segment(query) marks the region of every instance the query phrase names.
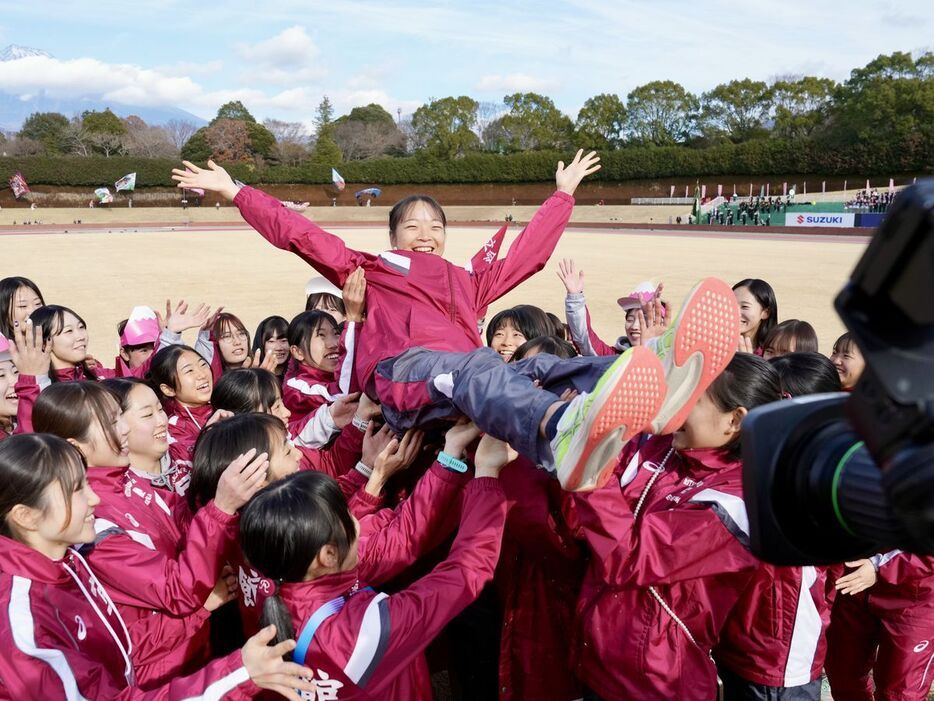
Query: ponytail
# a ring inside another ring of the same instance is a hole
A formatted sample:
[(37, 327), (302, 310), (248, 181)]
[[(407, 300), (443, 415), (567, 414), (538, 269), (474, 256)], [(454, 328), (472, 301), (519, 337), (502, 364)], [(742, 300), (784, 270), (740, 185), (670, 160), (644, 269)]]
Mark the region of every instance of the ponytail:
[[(260, 622), (260, 628), (266, 627), (271, 624), (276, 626), (276, 637), (272, 644), (274, 645), (289, 639), (294, 639), (295, 631), (291, 615), (286, 607), (279, 594), (279, 588), (282, 582), (276, 582), (276, 592), (264, 600)], [(284, 661), (291, 661), (292, 652), (283, 656)]]

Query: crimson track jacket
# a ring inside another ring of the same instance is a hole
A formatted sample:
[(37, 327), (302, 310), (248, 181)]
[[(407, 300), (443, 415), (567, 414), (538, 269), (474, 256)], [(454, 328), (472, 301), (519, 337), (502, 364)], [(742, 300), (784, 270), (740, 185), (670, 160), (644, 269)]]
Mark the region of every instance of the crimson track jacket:
[(821, 677), (827, 650), (826, 635), (835, 593), (831, 567), (781, 567), (761, 562), (752, 581), (729, 616), (714, 654), (717, 662), (743, 678), (756, 684), (774, 687), (794, 687), (809, 683)]
[(507, 509), (505, 496), (497, 479), (482, 478), (472, 480), (465, 489), (459, 530), (448, 557), (425, 576), (409, 587), (391, 596), (357, 588), (373, 581), (369, 575), (386, 569), (377, 560), (382, 550), (378, 542), (382, 534), (374, 534), (366, 545), (361, 543), (360, 564), (353, 570), (303, 583), (283, 585), (281, 595), (299, 631), (318, 607), (336, 597), (349, 595), (344, 609), (321, 623), (304, 659), (314, 670), (319, 692), (324, 688), (337, 693), (330, 697), (342, 700), (370, 699), (407, 701), (432, 698), (431, 685), (422, 653), (444, 626), (478, 596), (479, 592), (491, 579), (499, 554), (502, 531)]
[(233, 200), (246, 222), (277, 247), (294, 252), (335, 285), (342, 287), (348, 275), (359, 266), (364, 269), (367, 281), (367, 321), (359, 326), (355, 352), (356, 378), (369, 393), (371, 377), (379, 361), (397, 356), (409, 348), (422, 347), (430, 350), (468, 352), (482, 346), (477, 327), (478, 311), (505, 294), (545, 266), (565, 228), (573, 207), (574, 197), (556, 191), (541, 207), (525, 229), (513, 242), (506, 256), (495, 261), (483, 271), (473, 274), (437, 255), (401, 250), (387, 251), (377, 255), (348, 249), (340, 238), (326, 232), (304, 216), (283, 207), (278, 200), (251, 187), (243, 187)]
[(71, 549), (63, 560), (54, 561), (26, 546), (0, 535), (0, 656), (0, 699), (20, 701), (39, 699), (54, 701), (68, 699), (167, 701), (250, 698), (260, 690), (250, 681), (238, 650), (187, 677), (175, 677), (164, 685), (144, 691), (137, 687), (132, 663), (133, 647), (130, 635), (108, 593), (79, 554)]
[[(648, 494), (637, 519), (632, 515), (643, 490), (671, 447), (672, 436), (650, 437), (640, 448), (638, 436), (625, 446), (613, 478), (603, 488), (586, 494), (569, 495), (565, 502), (565, 515), (575, 534), (586, 543), (592, 555), (578, 605), (577, 673), (584, 683), (604, 698), (679, 699), (686, 701), (708, 701), (716, 695), (716, 672), (708, 651), (715, 646), (726, 618), (753, 576), (757, 561), (748, 550), (748, 520), (742, 497), (741, 465), (719, 450), (701, 449), (674, 452)], [(651, 586), (697, 640), (696, 646), (649, 591)]]
[(167, 426), (170, 458), (176, 469), (170, 479), (171, 489), (181, 495), (185, 494), (190, 482), (194, 445), (199, 435), (211, 417), (214, 411), (210, 404), (197, 407), (186, 407), (172, 399), (163, 399), (163, 406), (168, 418)]
[(335, 374), (292, 360), (283, 379), (282, 392), (283, 403), (292, 414), (289, 423), (300, 431), (301, 427), (319, 407), (332, 403), (341, 393)]
[(568, 701), (582, 697), (582, 690), (571, 666), (571, 632), (575, 616), (575, 608), (586, 566), (581, 547), (568, 529), (561, 514), (563, 491), (552, 473), (537, 468), (527, 459), (521, 457), (503, 469), (499, 478), (510, 505), (503, 538), (502, 552), (494, 580), (503, 612), (499, 659), (500, 701)]
[[(435, 462), (428, 472), (422, 477), (409, 497), (394, 509), (385, 508), (369, 514), (362, 509), (354, 509), (350, 512), (359, 520), (359, 571), (369, 585), (379, 585), (397, 576), (420, 556), (440, 544), (452, 531), (457, 522), (450, 517), (458, 513), (464, 485), (470, 480), (470, 476), (453, 472)], [(248, 564), (238, 551), (238, 561), (230, 563), (238, 577), (240, 606), (245, 633), (250, 636), (258, 630), (263, 603), (275, 590), (274, 583)]]
[(211, 502), (192, 518), (184, 499), (173, 493), (157, 488), (125, 467), (109, 468), (93, 467), (88, 470), (88, 481), (102, 501), (95, 510), (96, 541), (84, 551), (95, 572), (111, 593), (138, 647), (145, 638), (146, 651), (141, 646), (133, 660), (139, 683), (146, 686), (162, 682), (191, 670), (207, 661), (209, 613), (202, 607), (221, 573), (227, 551), (236, 541), (239, 518), (222, 512)]

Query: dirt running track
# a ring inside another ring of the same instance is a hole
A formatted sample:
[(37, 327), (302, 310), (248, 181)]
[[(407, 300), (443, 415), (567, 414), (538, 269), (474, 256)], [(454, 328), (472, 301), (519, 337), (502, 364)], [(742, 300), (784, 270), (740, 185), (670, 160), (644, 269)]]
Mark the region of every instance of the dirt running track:
[[(117, 345), (115, 326), (137, 303), (162, 308), (166, 297), (218, 304), (239, 315), (251, 331), (263, 316), (277, 313), (288, 318), (304, 308), (303, 285), (314, 272), (296, 256), (275, 249), (249, 228), (234, 225), (229, 228), (127, 230), (119, 233), (89, 230), (61, 234), (65, 227), (30, 227), (28, 233), (5, 233), (0, 239), (0, 277), (22, 274), (38, 282), (48, 302), (71, 306), (89, 322), (92, 354), (111, 366)], [(822, 236), (684, 232), (568, 228), (547, 268), (499, 301), (487, 315), (517, 303), (532, 303), (563, 316), (564, 287), (554, 274), (560, 257), (572, 257), (584, 270), (587, 296), (596, 329), (609, 343), (622, 331), (623, 316), (614, 301), (644, 279), (664, 280), (667, 299), (677, 304), (697, 278), (714, 274), (731, 283), (745, 277), (761, 277), (775, 286), (781, 318), (808, 319), (819, 332), (821, 351), (827, 354), (843, 327), (832, 310), (832, 300), (862, 252), (866, 239)], [(497, 227), (493, 224), (481, 227), (449, 227), (446, 257), (455, 262), (467, 261)], [(387, 247), (383, 226), (344, 226), (333, 229), (353, 248), (377, 252)], [(507, 238), (507, 245), (520, 229), (517, 225)]]

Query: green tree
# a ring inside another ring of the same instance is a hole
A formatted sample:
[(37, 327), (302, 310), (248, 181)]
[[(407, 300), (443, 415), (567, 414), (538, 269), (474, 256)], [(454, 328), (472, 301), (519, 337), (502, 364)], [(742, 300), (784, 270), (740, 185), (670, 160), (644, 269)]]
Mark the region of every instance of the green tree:
[(906, 142), (919, 144), (919, 148), (931, 150), (934, 144), (934, 54), (927, 52), (914, 61), (909, 53), (896, 52), (890, 55), (881, 55), (862, 68), (853, 69), (850, 78), (836, 92), (825, 134), (832, 141), (846, 143), (862, 143), (878, 141), (902, 144)]
[(622, 142), (622, 135), (626, 114), (626, 107), (616, 94), (601, 94), (590, 98), (586, 101), (578, 114), (575, 126), (576, 137), (575, 141), (578, 146), (596, 149), (618, 148)]
[(714, 136), (722, 135), (737, 143), (768, 135), (765, 124), (770, 112), (770, 92), (766, 83), (746, 78), (719, 85), (702, 96), (702, 129), (706, 134)]
[(628, 94), (625, 131), (630, 140), (639, 143), (663, 146), (686, 142), (694, 133), (696, 119), (699, 103), (697, 97), (687, 91), (679, 84), (672, 81), (654, 81), (638, 87)]
[(273, 157), (276, 144), (276, 139), (270, 130), (260, 123), (247, 121), (246, 126), (252, 154), (261, 156), (266, 159)]
[(389, 112), (380, 105), (372, 103), (365, 106), (353, 108), (350, 113), (335, 120), (335, 123), (341, 123), (349, 121), (355, 121), (363, 123), (381, 124), (389, 126), (396, 126), (395, 120)]
[(412, 117), (412, 126), (417, 144), (431, 153), (442, 158), (453, 158), (478, 149), (480, 142), (476, 132), (478, 102), (468, 97), (461, 96), (433, 100), (417, 109)]
[(219, 120), (226, 119), (249, 122), (256, 122), (256, 120), (246, 107), (238, 100), (228, 102), (221, 106), (211, 124)]
[(826, 120), (837, 84), (831, 79), (808, 76), (797, 78), (778, 79), (770, 88), (771, 101), (774, 109), (773, 134), (781, 138), (793, 139), (808, 137)]
[(109, 108), (102, 111), (86, 111), (82, 113), (81, 123), (83, 128), (90, 134), (106, 134), (120, 136), (127, 134), (127, 127), (123, 120), (118, 117)]
[(314, 120), (313, 119), (316, 129), (316, 133), (320, 133), (322, 129), (332, 122), (333, 118), (333, 107), (327, 95), (324, 95), (323, 98), (316, 109)]
[(311, 163), (329, 166), (335, 166), (343, 161), (341, 150), (332, 137), (327, 125), (320, 132), (313, 148), (309, 159)]
[(70, 121), (62, 114), (55, 112), (37, 112), (30, 115), (24, 122), (19, 133), (20, 139), (28, 139), (40, 143), (48, 154), (60, 154), (64, 152), (66, 147), (65, 138)]
[(195, 132), (184, 144), (179, 151), (182, 159), (202, 164), (212, 157), (212, 150), (206, 136), (207, 127), (202, 127)]
[(536, 93), (528, 92), (509, 95), (503, 99), (508, 111), (501, 119), (501, 126), (508, 135), (507, 142), (511, 150), (519, 151), (530, 150), (558, 150), (566, 148), (570, 142), (574, 125), (568, 117), (558, 110), (551, 99)]

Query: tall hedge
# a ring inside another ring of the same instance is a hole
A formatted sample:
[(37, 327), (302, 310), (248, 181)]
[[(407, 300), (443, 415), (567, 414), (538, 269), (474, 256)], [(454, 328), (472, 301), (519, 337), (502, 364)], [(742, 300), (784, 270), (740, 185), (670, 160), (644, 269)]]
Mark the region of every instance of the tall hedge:
[[(810, 141), (787, 141), (771, 139), (697, 149), (682, 147), (626, 148), (601, 154), (603, 167), (593, 179), (616, 181), (652, 178), (728, 175), (759, 175), (800, 174), (886, 176), (902, 173), (934, 173), (934, 144), (927, 143), (920, 135), (912, 135), (899, 144), (880, 143), (840, 146)], [(424, 155), (349, 162), (339, 165), (341, 174), (348, 182), (385, 184), (550, 182), (558, 159), (568, 161), (572, 154), (552, 152), (526, 152), (504, 156), (478, 153), (453, 160), (437, 160)], [(130, 172), (137, 171), (137, 187), (171, 186), (170, 172), (179, 163), (175, 160), (128, 158), (37, 157), (20, 159), (0, 158), (0, 177), (6, 178), (18, 169), (32, 185), (95, 187), (111, 183)], [(275, 166), (263, 168), (238, 163), (229, 168), (234, 177), (251, 184), (325, 184), (331, 181), (331, 164), (308, 164), (300, 166)]]

